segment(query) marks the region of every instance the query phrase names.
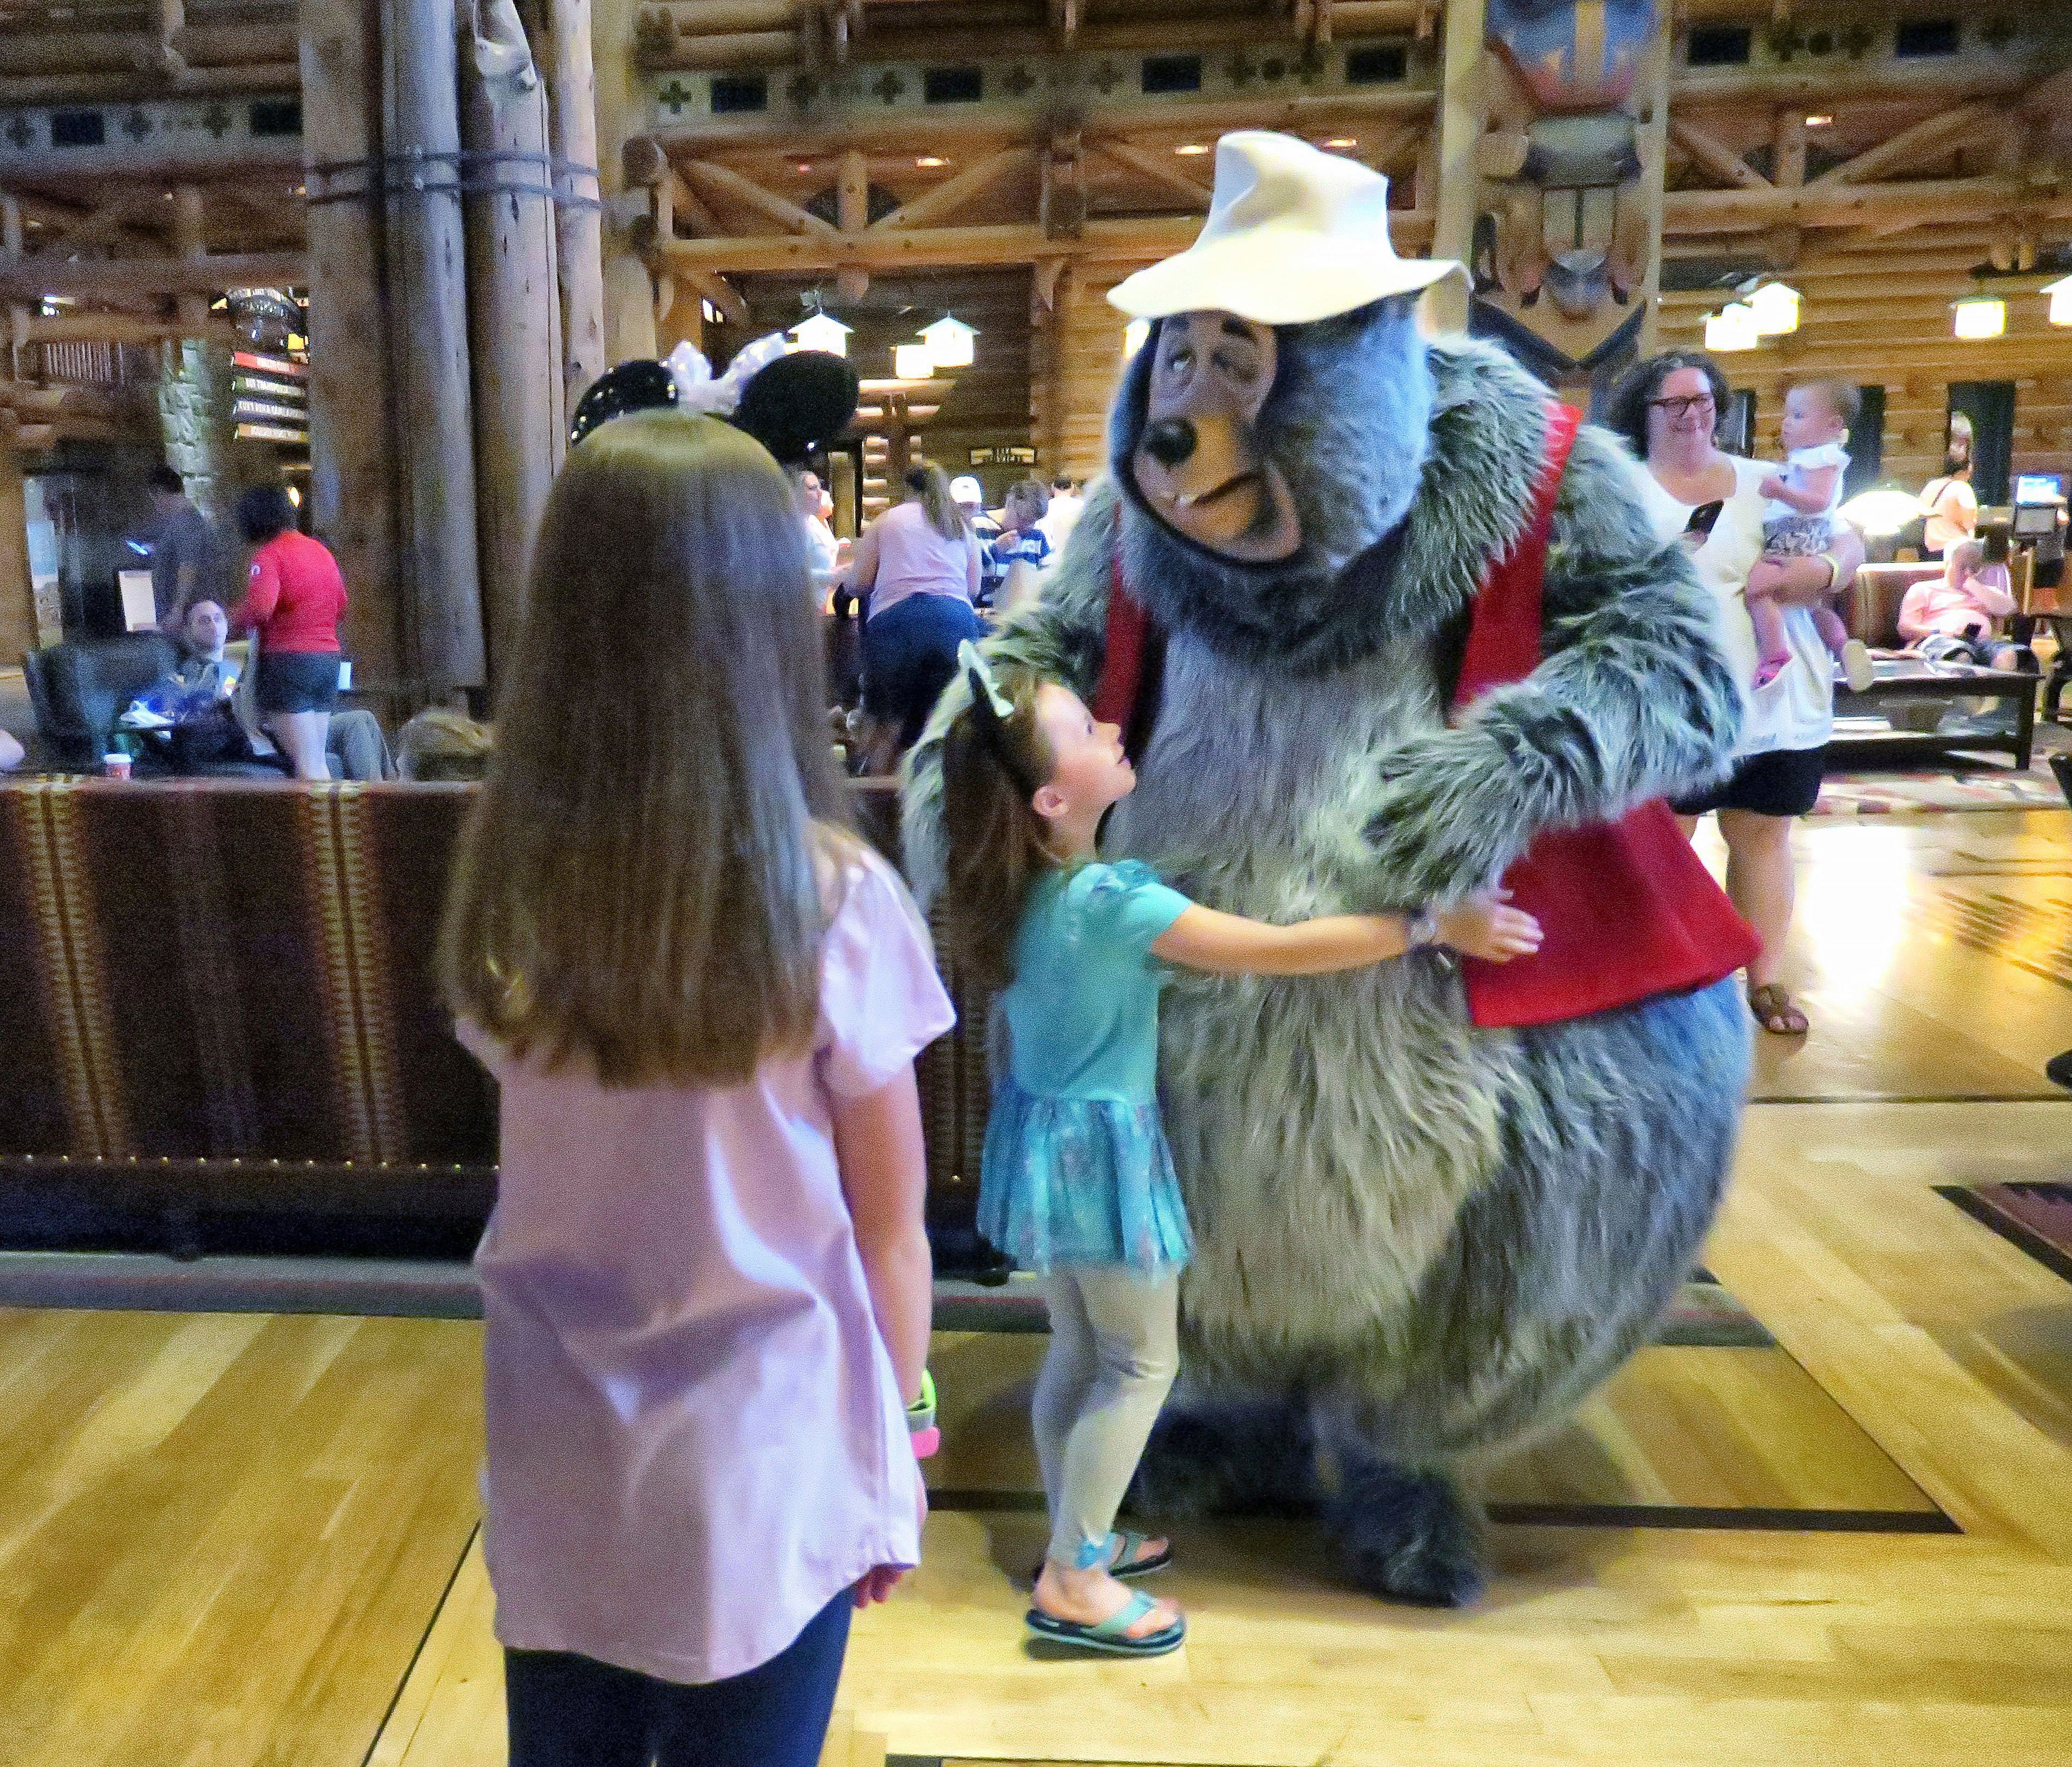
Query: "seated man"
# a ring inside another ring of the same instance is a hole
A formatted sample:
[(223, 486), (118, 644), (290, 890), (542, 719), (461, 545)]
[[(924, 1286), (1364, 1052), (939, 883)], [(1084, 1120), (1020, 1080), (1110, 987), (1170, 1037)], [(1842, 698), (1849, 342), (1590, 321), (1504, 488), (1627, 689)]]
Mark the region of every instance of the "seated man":
[(1990, 542), (1975, 538), (1958, 539), (1947, 548), (1943, 576), (1914, 583), (1906, 592), (1897, 621), (1901, 637), (1912, 651), (1931, 661), (1958, 662), (2008, 670), (2034, 667), (2020, 647), (1995, 633), (1996, 622), (2016, 610), (2007, 567), (2005, 535), (1996, 534)]

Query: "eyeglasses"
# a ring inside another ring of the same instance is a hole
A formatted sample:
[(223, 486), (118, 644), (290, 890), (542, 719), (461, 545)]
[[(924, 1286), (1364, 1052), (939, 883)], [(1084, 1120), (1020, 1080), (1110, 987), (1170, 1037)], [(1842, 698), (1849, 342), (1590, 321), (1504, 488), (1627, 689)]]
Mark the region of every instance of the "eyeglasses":
[(1675, 422), (1696, 413), (1709, 412), (1716, 408), (1713, 396), (1708, 392), (1704, 394), (1655, 399), (1649, 401), (1650, 408), (1660, 411), (1668, 421)]

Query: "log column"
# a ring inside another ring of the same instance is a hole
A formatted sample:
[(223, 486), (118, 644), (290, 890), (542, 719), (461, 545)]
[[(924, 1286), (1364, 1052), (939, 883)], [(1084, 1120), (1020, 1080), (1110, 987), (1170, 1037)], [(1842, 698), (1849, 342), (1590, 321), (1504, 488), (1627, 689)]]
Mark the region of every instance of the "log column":
[[(381, 221), (380, 52), (369, 9), (359, 0), (300, 0), (299, 20), (308, 245), (312, 269), (310, 296), (310, 378), (312, 526), (337, 556), (351, 595), (343, 640), (366, 679), (393, 680), (405, 672), (396, 550), (397, 494)], [(327, 176), (315, 169), (325, 164), (350, 168)]]
[(476, 507), (489, 678), (495, 680), (511, 655), (522, 614), (531, 548), (565, 443), (564, 363), (555, 263), (555, 226), (547, 163), (547, 95), (535, 72), (528, 89), (521, 80), (484, 80), (467, 56), (466, 137), (471, 155), (470, 184), (493, 187), (467, 199), (468, 272), (477, 475)]
[(648, 203), (641, 192), (636, 203), (626, 202), (628, 189), (623, 155), (627, 139), (643, 132), (638, 118), (634, 49), (637, 0), (593, 0), (591, 10), (593, 55), (596, 93), (597, 162), (605, 211), (602, 247), (605, 355), (610, 364), (657, 354), (653, 281), (634, 232), (648, 219)]
[(437, 697), (487, 684), (479, 584), (462, 216), (460, 196), (456, 23), (450, 0), (383, 0), (384, 111), (388, 176), (387, 246), (402, 516), (400, 533), (409, 672)]
[[(565, 406), (570, 412), (606, 365), (600, 209), (592, 205), (599, 197), (596, 86), (593, 57), (593, 23), (590, 0), (546, 0), (548, 41), (542, 66), (548, 84), (553, 152), (565, 167), (558, 179), (563, 191), (578, 200), (558, 206), (556, 214), (556, 267), (561, 298)], [(587, 175), (573, 168), (590, 168)]]
[[(1430, 256), (1466, 263), (1470, 257), (1474, 222), (1480, 203), (1481, 183), (1475, 157), (1476, 144), (1482, 131), (1484, 98), (1482, 69), (1486, 12), (1484, 0), (1446, 0), (1443, 31), (1435, 224)], [(1427, 323), (1439, 333), (1466, 331), (1470, 294), (1464, 278), (1449, 277), (1433, 287), (1424, 302)]]
[(37, 623), (27, 544), (26, 491), (22, 457), (10, 435), (0, 432), (0, 664), (14, 664), (38, 646)]

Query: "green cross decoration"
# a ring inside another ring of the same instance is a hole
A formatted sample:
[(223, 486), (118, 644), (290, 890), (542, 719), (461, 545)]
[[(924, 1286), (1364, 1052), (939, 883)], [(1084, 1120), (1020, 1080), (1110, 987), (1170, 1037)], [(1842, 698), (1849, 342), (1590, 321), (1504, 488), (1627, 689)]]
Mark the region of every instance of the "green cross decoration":
[(891, 105), (905, 90), (905, 80), (894, 71), (887, 69), (872, 88), (886, 105)]
[(220, 140), (230, 125), (231, 120), (228, 112), (220, 104), (216, 104), (203, 114), (201, 120), (203, 125), (214, 138)]
[(672, 77), (668, 85), (661, 89), (658, 95), (660, 101), (668, 106), (672, 116), (681, 117), (685, 105), (692, 102), (696, 94), (679, 79)]
[(122, 126), (133, 142), (139, 142), (150, 132), (152, 125), (149, 118), (140, 109), (132, 109), (125, 117)]

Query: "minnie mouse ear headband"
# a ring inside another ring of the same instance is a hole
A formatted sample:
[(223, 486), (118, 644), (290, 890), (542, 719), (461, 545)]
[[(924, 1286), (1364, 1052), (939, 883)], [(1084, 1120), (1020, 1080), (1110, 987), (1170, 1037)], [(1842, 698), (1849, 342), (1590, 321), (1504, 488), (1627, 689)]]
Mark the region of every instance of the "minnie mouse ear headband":
[(860, 390), (857, 373), (845, 360), (826, 352), (787, 350), (783, 334), (773, 334), (744, 347), (717, 378), (706, 356), (687, 343), (679, 345), (665, 361), (638, 360), (620, 364), (599, 379), (584, 395), (570, 423), (570, 446), (579, 444), (604, 422), (627, 413), (646, 409), (672, 408), (724, 417), (763, 444), (782, 466), (800, 466), (816, 448), (841, 436), (853, 417)]
[(1014, 705), (999, 685), (989, 663), (970, 640), (960, 642), (956, 658), (970, 692), (972, 717), (978, 730), (1004, 770), (1024, 794), (1032, 797), (1042, 782), (1029, 779), (1025, 766), (1008, 736), (1006, 725), (1014, 714)]

